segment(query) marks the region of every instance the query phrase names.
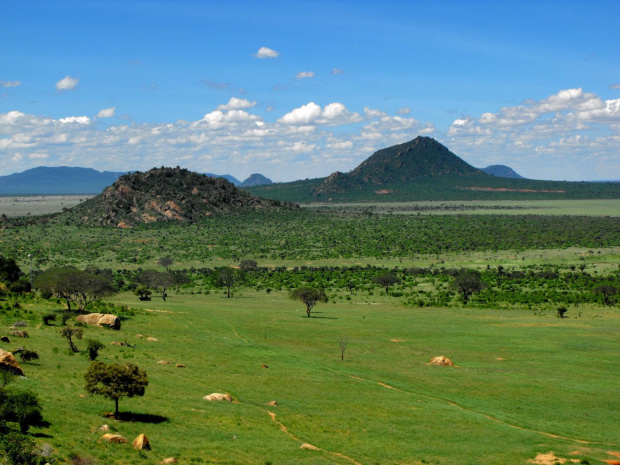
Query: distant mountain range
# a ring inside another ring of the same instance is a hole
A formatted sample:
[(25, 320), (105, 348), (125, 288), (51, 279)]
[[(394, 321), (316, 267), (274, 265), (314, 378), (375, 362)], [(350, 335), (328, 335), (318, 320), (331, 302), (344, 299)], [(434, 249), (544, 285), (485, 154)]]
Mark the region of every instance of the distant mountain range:
[[(0, 195), (44, 195), (99, 194), (107, 187), (111, 185), (121, 176), (126, 173), (108, 171), (100, 172), (91, 168), (73, 167), (47, 167), (41, 166), (17, 173), (0, 177)], [(222, 177), (234, 185), (241, 187), (271, 184), (272, 181), (260, 174), (253, 174), (242, 182), (230, 175), (221, 175), (205, 173), (205, 175), (217, 178)]]

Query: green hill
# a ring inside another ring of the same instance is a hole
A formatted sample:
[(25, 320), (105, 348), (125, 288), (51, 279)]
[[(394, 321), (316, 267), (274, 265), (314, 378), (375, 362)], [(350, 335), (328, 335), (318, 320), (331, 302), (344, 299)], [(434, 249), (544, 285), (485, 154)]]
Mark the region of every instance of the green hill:
[(620, 183), (600, 183), (553, 181), (544, 181), (514, 178), (506, 178), (490, 175), (468, 164), (434, 139), (426, 137), (418, 137), (410, 142), (379, 150), (349, 173), (335, 172), (330, 177), (247, 188), (249, 192), (267, 198), (296, 202), (371, 202), (453, 200), (518, 200), (620, 198)]

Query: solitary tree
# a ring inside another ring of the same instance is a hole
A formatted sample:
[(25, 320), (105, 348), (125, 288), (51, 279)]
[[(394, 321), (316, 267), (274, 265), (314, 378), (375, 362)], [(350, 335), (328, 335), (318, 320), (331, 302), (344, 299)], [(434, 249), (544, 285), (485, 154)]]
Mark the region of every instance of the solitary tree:
[(310, 317), (312, 308), (319, 302), (327, 302), (328, 298), (323, 290), (304, 286), (305, 287), (300, 287), (291, 291), (289, 297), (293, 300), (299, 300), (303, 302), (306, 306), (306, 312), (308, 317)]
[(77, 328), (73, 327), (65, 326), (60, 331), (61, 336), (67, 339), (71, 350), (74, 352), (78, 352), (78, 347), (73, 343), (73, 338), (82, 339), (83, 335), (83, 328)]
[(166, 269), (166, 273), (167, 272), (169, 271), (169, 267), (174, 263), (174, 260), (172, 258), (168, 257), (163, 257), (158, 259), (158, 264), (162, 266)]
[(473, 293), (478, 292), (485, 288), (487, 284), (482, 281), (480, 273), (476, 270), (461, 270), (454, 276), (454, 280), (451, 285), (451, 287), (459, 292), (462, 296), (464, 305), (467, 305), (469, 299)]
[(340, 339), (339, 337), (339, 342), (341, 357), (341, 361), (344, 361), (344, 354), (348, 345), (348, 338), (342, 337)]
[(136, 278), (137, 282), (149, 288), (157, 289), (164, 302), (167, 297), (167, 289), (176, 282), (174, 275), (168, 272), (159, 272), (155, 270), (147, 270), (140, 273)]
[(244, 281), (245, 277), (245, 273), (243, 270), (230, 267), (223, 267), (215, 270), (215, 271), (212, 275), (213, 282), (216, 286), (223, 287), (227, 287), (227, 298), (231, 298), (231, 288), (236, 284)]
[(22, 273), (19, 267), (16, 262), (14, 258), (6, 258), (0, 255), (0, 282), (6, 282), (11, 283), (18, 280)]
[(53, 267), (38, 276), (35, 282), (35, 287), (43, 291), (49, 292), (59, 298), (66, 299), (68, 310), (71, 310), (71, 301), (76, 304), (78, 311), (83, 312), (88, 305), (106, 296), (114, 294), (116, 290), (110, 279), (103, 274), (94, 274), (71, 267)]
[(0, 390), (0, 424), (2, 421), (18, 423), (22, 434), (26, 434), (30, 426), (38, 426), (42, 425), (43, 420), (40, 407), (37, 396), (33, 392), (25, 391), (12, 393), (7, 390)]
[(152, 291), (145, 285), (141, 285), (136, 288), (134, 292), (139, 298), (139, 300), (144, 301), (150, 301), (151, 299)]
[(145, 371), (132, 364), (121, 365), (113, 363), (109, 364), (95, 361), (91, 363), (85, 375), (86, 384), (84, 389), (91, 394), (100, 395), (115, 402), (115, 409), (114, 416), (118, 418), (119, 414), (118, 403), (120, 398), (126, 397), (143, 396), (148, 385), (148, 378)]
[(380, 285), (385, 288), (386, 294), (389, 292), (389, 286), (401, 283), (401, 279), (393, 273), (386, 273), (388, 274), (383, 274), (372, 278), (372, 282), (376, 284)]

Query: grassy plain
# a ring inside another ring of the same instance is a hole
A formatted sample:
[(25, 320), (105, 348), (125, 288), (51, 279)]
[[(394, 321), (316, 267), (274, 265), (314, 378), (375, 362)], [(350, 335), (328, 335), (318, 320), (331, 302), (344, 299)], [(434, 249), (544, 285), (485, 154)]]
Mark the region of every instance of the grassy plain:
[[(249, 287), (235, 289), (234, 298), (226, 299), (222, 291), (198, 285), (170, 292), (168, 301), (141, 302), (128, 291), (107, 300), (124, 319), (120, 332), (86, 327), (84, 339), (100, 339), (105, 345), (99, 361), (136, 364), (147, 371), (150, 383), (144, 397), (120, 400), (120, 411), (133, 414), (133, 421), (117, 422), (102, 415), (113, 410), (113, 401), (85, 396), (83, 376), (88, 366), (85, 340), (75, 341), (82, 352), (73, 356), (59, 333), (60, 323), (45, 327), (41, 317), (51, 311), (62, 312), (64, 305), (53, 300), (23, 300), (15, 310), (12, 297), (0, 302), (0, 329), (25, 319), (30, 338), (1, 345), (10, 350), (22, 345), (39, 353), (40, 361), (23, 364), (27, 377), (12, 384), (9, 389), (31, 389), (39, 395), (49, 428), (33, 429), (37, 443), (52, 445), (57, 463), (70, 463), (74, 453), (98, 465), (153, 464), (173, 455), (183, 464), (526, 464), (542, 452), (590, 465), (619, 458), (620, 450), (620, 350), (620, 314), (617, 307), (583, 304), (571, 306), (566, 319), (556, 318), (554, 301), (540, 306), (453, 307), (414, 307), (382, 292), (331, 287), (329, 304), (318, 304), (312, 318), (306, 318), (303, 304), (288, 300), (286, 285), (269, 293)], [(433, 215), (411, 215), (411, 204), (350, 207), (356, 211), (340, 213), (347, 205), (330, 206), (326, 216), (308, 212), (293, 215), (219, 219), (197, 226), (173, 226), (122, 230), (78, 227), (70, 224), (32, 224), (0, 230), (1, 254), (16, 258), (24, 271), (29, 269), (28, 253), (32, 253), (35, 272), (53, 265), (96, 266), (115, 270), (157, 268), (157, 257), (173, 256), (175, 270), (239, 264), (240, 259), (255, 259), (261, 267), (343, 266), (460, 267), (518, 270), (537, 265), (579, 275), (581, 266), (594, 277), (616, 275), (620, 261), (620, 232), (615, 201), (592, 201), (484, 203), (484, 215), (469, 217), (483, 202), (456, 202), (456, 212), (432, 202)], [(141, 455), (128, 445), (103, 443), (98, 428), (105, 423), (129, 440), (144, 432), (154, 447)], [(231, 393), (234, 403), (209, 403), (202, 398), (213, 392)], [(456, 367), (429, 366), (430, 359), (441, 354), (453, 359)], [(429, 280), (410, 291), (435, 289)], [(343, 362), (338, 340), (348, 340)], [(115, 341), (129, 341), (137, 348), (111, 345)], [(300, 449), (305, 442), (321, 450)], [(580, 216), (563, 217), (580, 210)]]
[[(40, 325), (40, 315), (50, 309), (46, 303), (28, 303), (30, 339), (23, 345), (40, 353), (41, 362), (24, 364), (27, 377), (15, 384), (38, 391), (49, 427), (40, 431), (40, 442), (51, 444), (62, 459), (72, 453), (96, 458), (100, 464), (154, 464), (173, 455), (182, 463), (313, 464), (327, 463), (398, 464), (492, 464), (525, 463), (540, 453), (554, 452), (558, 457), (598, 462), (614, 458), (608, 452), (620, 452), (620, 398), (612, 393), (620, 382), (618, 339), (620, 335), (620, 316), (616, 310), (584, 306), (579, 317), (560, 320), (552, 313), (454, 308), (410, 309), (386, 299), (353, 294), (352, 300), (319, 305), (313, 318), (306, 318), (302, 304), (288, 300), (285, 292), (260, 293), (246, 290), (227, 300), (222, 293), (173, 295), (166, 301), (138, 302), (134, 295), (120, 294), (112, 302), (132, 307), (120, 332), (88, 327), (85, 337), (100, 339), (106, 346), (99, 359), (106, 362), (133, 362), (148, 372), (150, 384), (143, 398), (121, 400), (121, 411), (134, 413), (138, 421), (116, 422), (101, 416), (114, 408), (111, 400), (85, 396), (83, 375), (89, 363), (85, 354), (69, 355), (57, 327)], [(154, 448), (141, 457), (128, 445), (104, 444), (97, 429), (105, 423), (130, 440), (145, 432)], [(231, 393), (235, 403), (208, 403), (202, 397), (213, 392)], [(428, 364), (432, 356), (447, 355), (457, 366), (441, 367)], [(339, 338), (349, 340), (343, 362), (340, 355)], [(12, 322), (10, 311), (0, 314), (3, 327)], [(112, 341), (134, 342), (136, 348), (113, 346)], [(322, 450), (318, 451), (299, 449), (304, 442)], [(170, 366), (156, 363), (161, 360), (173, 362)], [(275, 399), (279, 406), (265, 405)]]

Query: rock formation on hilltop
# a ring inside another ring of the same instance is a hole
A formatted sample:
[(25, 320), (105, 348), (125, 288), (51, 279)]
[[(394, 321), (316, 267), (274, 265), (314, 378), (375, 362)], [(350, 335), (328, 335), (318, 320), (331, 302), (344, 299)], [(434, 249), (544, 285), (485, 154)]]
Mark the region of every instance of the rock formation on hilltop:
[(269, 210), (298, 207), (296, 205), (260, 198), (238, 189), (234, 185), (222, 178), (214, 178), (179, 168), (162, 168), (154, 168), (147, 172), (136, 172), (122, 176), (111, 186), (106, 188), (103, 193), (64, 213), (74, 222), (82, 224), (123, 227), (127, 227), (156, 222), (169, 222), (192, 223), (201, 221), (210, 216), (221, 214), (231, 214), (247, 211)]

